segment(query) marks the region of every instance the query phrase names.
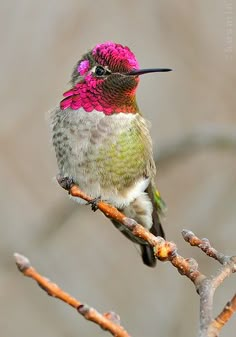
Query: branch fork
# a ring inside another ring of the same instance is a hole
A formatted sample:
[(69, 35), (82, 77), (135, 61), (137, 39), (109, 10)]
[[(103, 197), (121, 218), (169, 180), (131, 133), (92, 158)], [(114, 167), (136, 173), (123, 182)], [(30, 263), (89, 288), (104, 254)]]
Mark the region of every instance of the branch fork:
[[(176, 244), (172, 242), (167, 241), (160, 237), (156, 237), (142, 226), (132, 219), (128, 218), (114, 207), (100, 200), (96, 200), (96, 206), (106, 217), (118, 221), (128, 228), (137, 237), (141, 238), (147, 242), (153, 247), (156, 258), (162, 261), (168, 261), (177, 269), (180, 274), (189, 278), (193, 283), (200, 298), (200, 321), (198, 337), (218, 337), (220, 332), (223, 327), (229, 320), (236, 310), (236, 293), (232, 298), (224, 307), (219, 315), (213, 319), (213, 299), (214, 293), (218, 286), (229, 276), (236, 271), (236, 256), (226, 256), (212, 247), (208, 239), (204, 238), (200, 239), (192, 232), (188, 230), (183, 230), (182, 235), (185, 241), (191, 245), (199, 248), (208, 256), (218, 261), (221, 265), (221, 267), (215, 276), (208, 277), (201, 273), (198, 267), (198, 263), (192, 258), (185, 258), (178, 254)], [(31, 265), (29, 260), (22, 255), (15, 253), (14, 255), (17, 266), (20, 272), (36, 281), (42, 289), (50, 295), (63, 301), (76, 309), (85, 318), (97, 324), (103, 329), (109, 331), (113, 336), (122, 337), (131, 337), (128, 333), (120, 324), (120, 318), (115, 312), (109, 312), (102, 314), (89, 306), (82, 303), (65, 292), (56, 285), (36, 271)], [(60, 185), (69, 192), (70, 195), (81, 198), (89, 203), (93, 203), (93, 199), (82, 191), (75, 185), (71, 179), (59, 176), (57, 178)]]

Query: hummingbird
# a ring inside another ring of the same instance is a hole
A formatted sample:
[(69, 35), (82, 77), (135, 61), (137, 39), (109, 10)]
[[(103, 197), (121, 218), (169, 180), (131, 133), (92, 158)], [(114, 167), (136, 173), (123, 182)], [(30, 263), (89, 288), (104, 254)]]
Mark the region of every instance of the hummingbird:
[[(133, 52), (126, 46), (109, 41), (97, 45), (82, 56), (73, 69), (71, 80), (72, 88), (64, 93), (59, 105), (50, 114), (52, 141), (55, 151), (60, 175), (64, 177), (70, 177), (80, 188), (84, 192), (95, 200), (104, 200), (123, 212), (126, 216), (132, 218), (156, 236), (165, 237), (160, 220), (160, 214), (163, 206), (163, 202), (154, 182), (156, 171), (148, 122), (143, 116), (137, 104), (136, 97), (136, 91), (141, 74), (170, 71), (170, 68), (160, 68), (140, 69), (138, 62)], [(130, 240), (140, 245), (143, 263), (148, 266), (154, 267), (156, 263), (153, 248), (143, 240), (134, 236), (129, 229), (116, 221), (112, 220), (113, 224)], [(86, 202), (79, 198), (75, 198), (78, 203), (85, 204)]]

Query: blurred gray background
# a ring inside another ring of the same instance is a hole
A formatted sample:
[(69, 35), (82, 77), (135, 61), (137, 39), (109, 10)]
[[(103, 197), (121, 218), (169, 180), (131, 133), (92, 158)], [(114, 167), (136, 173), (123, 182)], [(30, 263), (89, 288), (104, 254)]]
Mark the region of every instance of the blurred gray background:
[[(228, 254), (236, 254), (236, 187), (235, 108), (236, 98), (235, 29), (232, 24), (235, 13), (232, 8), (233, 0), (177, 1), (156, 0), (100, 1), (85, 0), (49, 1), (10, 0), (0, 2), (1, 63), (0, 184), (0, 215), (0, 330), (3, 337), (26, 336), (43, 337), (104, 336), (108, 334), (80, 317), (70, 307), (47, 296), (30, 280), (25, 278), (16, 270), (12, 255), (16, 251), (27, 255), (38, 270), (56, 282), (73, 295), (103, 312), (113, 310), (121, 316), (122, 323), (134, 337), (174, 336), (178, 337), (195, 336), (198, 325), (198, 298), (190, 281), (183, 277), (168, 263), (158, 263), (157, 269), (149, 269), (143, 265), (137, 249), (113, 227), (102, 214), (91, 212), (89, 207), (75, 205), (53, 179), (57, 171), (55, 156), (50, 144), (46, 112), (58, 103), (67, 87), (72, 68), (82, 54), (98, 43), (111, 40), (127, 45), (135, 52), (141, 67), (172, 67), (175, 72), (142, 77), (138, 92), (138, 99), (141, 109), (152, 123), (152, 134), (158, 165), (158, 186), (169, 208), (164, 221), (168, 239), (175, 241), (184, 256), (197, 258), (203, 272), (211, 275), (218, 267), (217, 263), (207, 258), (195, 248), (191, 248), (182, 240), (181, 229), (188, 228), (201, 237), (208, 237), (218, 250)], [(218, 291), (215, 298), (215, 315), (235, 293), (235, 277), (230, 277)], [(221, 336), (235, 337), (236, 320), (235, 316), (224, 329)]]

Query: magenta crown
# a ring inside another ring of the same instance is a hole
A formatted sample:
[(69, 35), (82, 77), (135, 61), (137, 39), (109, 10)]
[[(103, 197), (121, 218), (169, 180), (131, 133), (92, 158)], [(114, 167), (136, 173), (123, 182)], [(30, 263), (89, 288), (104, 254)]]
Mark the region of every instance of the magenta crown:
[(126, 46), (112, 42), (108, 41), (101, 44), (96, 45), (92, 50), (92, 54), (94, 58), (97, 63), (103, 66), (108, 66), (111, 71), (116, 72), (127, 72), (133, 69), (140, 69), (136, 58), (132, 51)]

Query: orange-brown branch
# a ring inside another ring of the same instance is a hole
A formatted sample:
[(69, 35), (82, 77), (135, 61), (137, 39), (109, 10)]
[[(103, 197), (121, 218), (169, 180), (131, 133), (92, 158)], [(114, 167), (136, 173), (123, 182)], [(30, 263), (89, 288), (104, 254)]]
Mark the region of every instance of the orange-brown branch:
[(227, 257), (223, 254), (219, 252), (214, 248), (211, 246), (210, 241), (206, 238), (200, 239), (196, 236), (190, 231), (183, 231), (184, 233), (184, 235), (183, 235), (186, 242), (188, 242), (191, 246), (195, 246), (199, 248), (208, 256), (213, 258), (222, 264), (223, 264), (228, 261), (225, 260), (229, 257)]
[(109, 331), (113, 336), (124, 337), (130, 337), (130, 335), (126, 332), (122, 326), (114, 322), (113, 317), (114, 315), (110, 313), (101, 314), (94, 309), (82, 303), (58, 287), (58, 285), (52, 282), (38, 273), (30, 264), (30, 261), (25, 256), (15, 253), (14, 255), (18, 269), (26, 276), (31, 278), (35, 280), (39, 285), (42, 289), (46, 291), (48, 295), (60, 299), (74, 308), (82, 315), (88, 320), (92, 321), (97, 324), (103, 329)]
[(222, 311), (215, 319), (212, 323), (212, 328), (218, 330), (216, 331), (220, 331), (222, 328), (229, 320), (236, 311), (236, 293), (231, 300), (225, 306)]
[[(186, 276), (194, 282), (205, 277), (197, 269), (198, 265), (194, 259), (185, 259), (178, 254), (176, 245), (172, 242), (168, 242), (161, 237), (156, 237), (142, 226), (132, 219), (128, 218), (114, 207), (102, 201), (98, 201), (96, 205), (99, 210), (105, 214), (108, 218), (117, 220), (118, 221), (130, 229), (134, 235), (144, 240), (149, 243), (153, 247), (155, 255), (159, 260), (164, 261), (170, 261), (174, 267), (176, 267), (181, 274)], [(69, 194), (75, 197), (79, 197), (89, 202), (91, 202), (93, 199), (80, 190), (78, 186), (74, 184), (68, 185), (68, 190)], [(61, 184), (61, 181), (58, 182)], [(63, 179), (63, 183), (65, 182)]]
[[(120, 212), (114, 207), (102, 201), (98, 201), (96, 205), (99, 210), (104, 213), (104, 215), (108, 217), (123, 223), (125, 218), (125, 215)], [(81, 198), (86, 201), (88, 202), (92, 202), (93, 200), (94, 199), (90, 197), (80, 190), (77, 185), (72, 185), (70, 188), (69, 192), (72, 196)]]

